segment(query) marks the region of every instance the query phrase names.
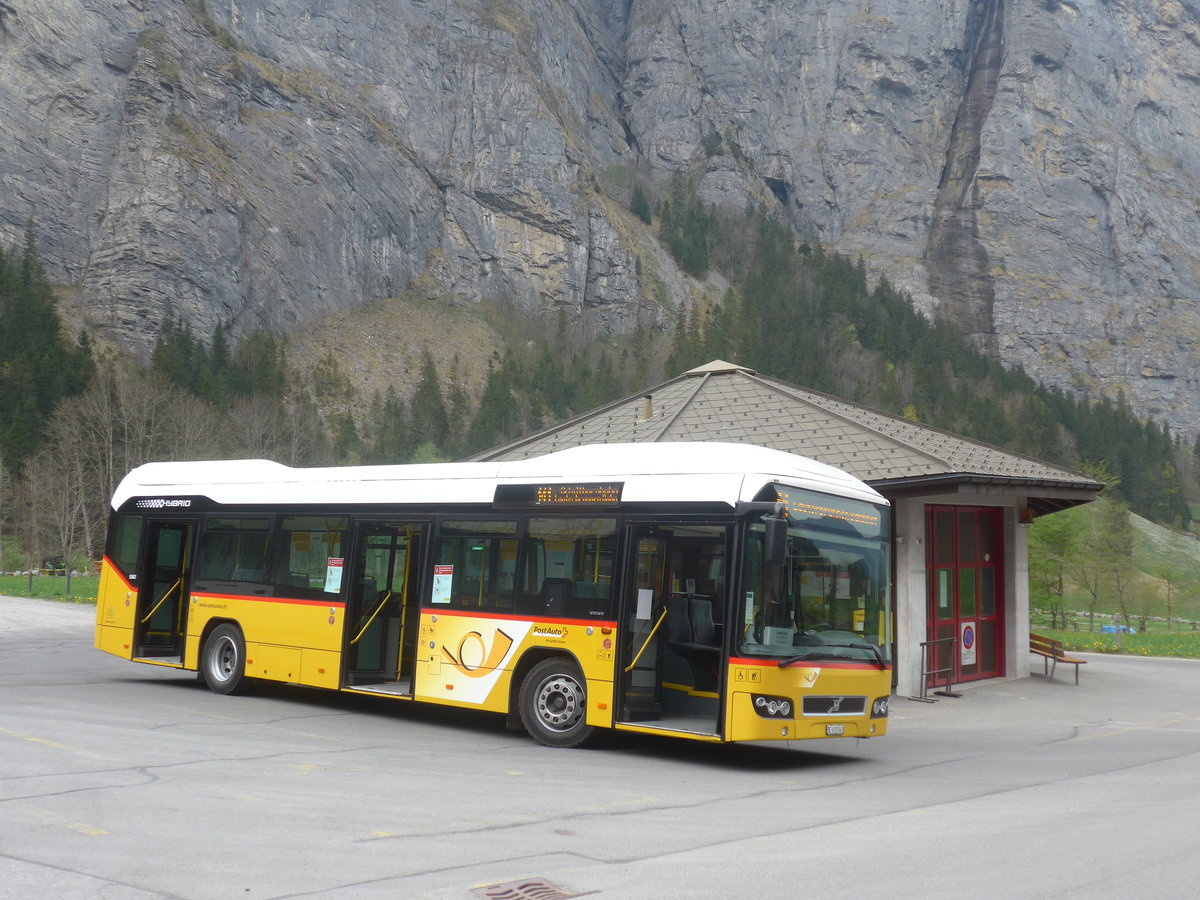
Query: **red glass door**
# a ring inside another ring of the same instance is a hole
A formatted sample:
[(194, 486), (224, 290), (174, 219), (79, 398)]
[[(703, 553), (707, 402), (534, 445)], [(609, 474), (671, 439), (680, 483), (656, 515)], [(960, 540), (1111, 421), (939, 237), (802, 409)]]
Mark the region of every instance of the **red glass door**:
[[(929, 506), (927, 510), (927, 579), (929, 594), (929, 639), (946, 642), (934, 645), (931, 669), (942, 670), (952, 668), (955, 683), (1000, 676), (1004, 671), (1003, 645), (1004, 623), (1002, 545), (1002, 509), (990, 507)], [(944, 683), (944, 676), (930, 678), (930, 684)]]

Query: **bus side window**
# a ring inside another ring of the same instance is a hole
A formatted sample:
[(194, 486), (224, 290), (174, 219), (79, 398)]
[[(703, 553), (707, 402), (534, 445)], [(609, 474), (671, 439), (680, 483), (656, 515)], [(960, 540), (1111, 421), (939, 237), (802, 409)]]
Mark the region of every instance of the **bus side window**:
[(196, 576), (197, 581), (243, 582), (257, 584), (266, 584), (270, 539), (270, 519), (264, 518), (211, 518), (207, 520), (204, 533), (201, 539)]
[(529, 549), (525, 556), (522, 575), (521, 610), (530, 614), (574, 618), (603, 618), (611, 615), (611, 584), (616, 545), (616, 523), (614, 519), (568, 518), (546, 518), (532, 518), (529, 523)]
[(292, 516), (281, 519), (272, 561), (271, 578), (277, 596), (317, 599), (335, 596), (341, 592), (345, 550), (347, 546), (348, 519), (344, 517)]
[(434, 598), (434, 602), (447, 602), (456, 607), (512, 611), (514, 603), (518, 549), (518, 527), (516, 521), (446, 521), (441, 524), (436, 554), (437, 566), (449, 569), (449, 598)]

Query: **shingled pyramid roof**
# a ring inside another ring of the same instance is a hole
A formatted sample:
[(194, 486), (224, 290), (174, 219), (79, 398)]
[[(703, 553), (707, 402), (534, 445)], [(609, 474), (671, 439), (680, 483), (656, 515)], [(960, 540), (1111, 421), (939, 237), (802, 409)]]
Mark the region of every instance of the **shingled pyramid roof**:
[(741, 442), (779, 449), (821, 461), (849, 472), (889, 496), (1007, 488), (1028, 494), (1031, 507), (1040, 514), (1090, 501), (1104, 485), (1067, 469), (758, 374), (753, 370), (717, 359), (640, 394), (631, 396), (474, 457), (481, 460), (511, 460), (540, 455), (578, 445), (631, 442), (714, 441)]

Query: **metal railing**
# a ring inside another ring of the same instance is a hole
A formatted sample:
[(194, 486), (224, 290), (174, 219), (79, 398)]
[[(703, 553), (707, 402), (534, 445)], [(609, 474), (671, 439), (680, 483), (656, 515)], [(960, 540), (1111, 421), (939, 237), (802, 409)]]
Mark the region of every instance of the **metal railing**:
[(929, 703), (937, 702), (936, 698), (928, 696), (931, 677), (936, 687), (936, 676), (945, 675), (945, 683), (943, 689), (933, 691), (936, 695), (958, 698), (962, 695), (952, 691), (952, 676), (954, 671), (953, 654), (949, 658), (949, 666), (935, 669), (930, 668), (936, 658), (936, 654), (931, 651), (932, 647), (945, 644), (956, 645), (959, 638), (952, 636), (951, 637), (921, 642), (920, 646), (922, 651), (921, 678), (920, 695), (911, 699)]

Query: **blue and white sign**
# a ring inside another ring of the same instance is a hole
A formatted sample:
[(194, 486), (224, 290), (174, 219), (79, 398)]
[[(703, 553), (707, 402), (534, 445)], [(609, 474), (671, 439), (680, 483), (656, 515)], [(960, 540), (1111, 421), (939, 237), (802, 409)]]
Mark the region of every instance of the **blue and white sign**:
[(960, 661), (962, 666), (968, 666), (976, 664), (976, 642), (977, 638), (976, 623), (972, 621), (961, 623), (960, 636), (960, 648), (961, 656)]

